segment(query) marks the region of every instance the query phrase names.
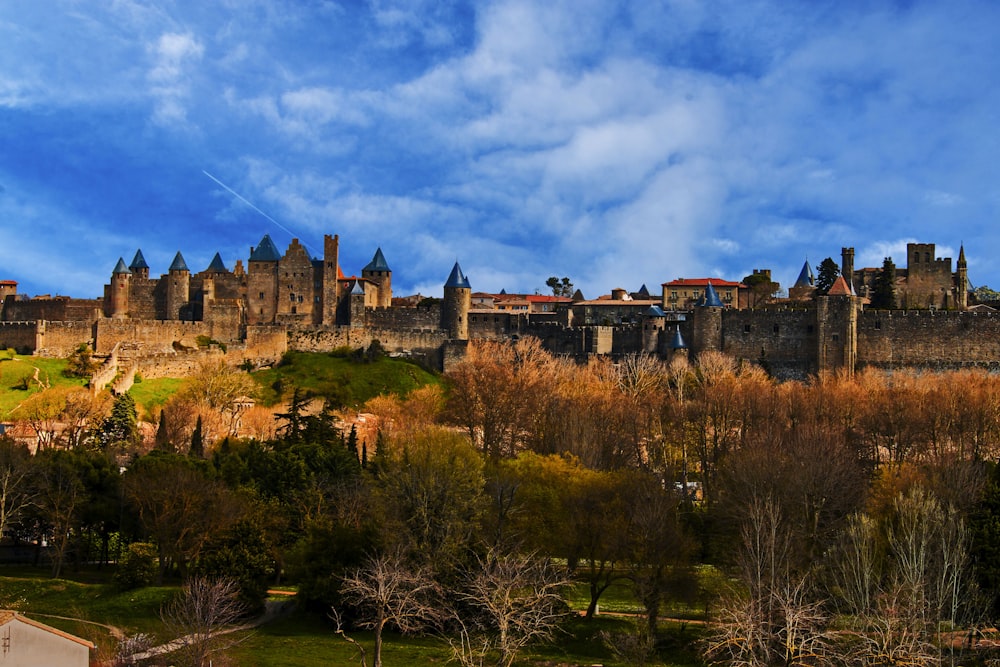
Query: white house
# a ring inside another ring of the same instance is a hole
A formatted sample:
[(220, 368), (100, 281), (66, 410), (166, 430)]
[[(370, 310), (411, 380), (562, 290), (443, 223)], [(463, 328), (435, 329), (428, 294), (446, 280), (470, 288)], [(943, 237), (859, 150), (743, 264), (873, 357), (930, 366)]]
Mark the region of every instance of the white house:
[(0, 667), (88, 667), (90, 659), (90, 652), (95, 646), (91, 642), (25, 617), (14, 611), (0, 610)]

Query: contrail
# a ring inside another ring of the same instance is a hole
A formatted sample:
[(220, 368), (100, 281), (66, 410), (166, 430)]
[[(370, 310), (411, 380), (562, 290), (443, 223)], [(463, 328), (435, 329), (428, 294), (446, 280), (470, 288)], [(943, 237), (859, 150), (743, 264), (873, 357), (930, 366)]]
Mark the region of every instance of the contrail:
[(297, 236), (287, 228), (274, 219), (238, 193), (223, 183), (221, 181), (205, 170), (202, 170), (204, 174), (228, 192), (267, 219), (294, 238)]

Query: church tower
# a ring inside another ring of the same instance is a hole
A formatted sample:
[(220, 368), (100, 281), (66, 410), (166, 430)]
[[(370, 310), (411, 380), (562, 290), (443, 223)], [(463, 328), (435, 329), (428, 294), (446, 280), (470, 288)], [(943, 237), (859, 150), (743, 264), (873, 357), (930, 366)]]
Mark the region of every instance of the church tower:
[(968, 285), (967, 264), (964, 252), (964, 244), (962, 244), (957, 262), (956, 287), (956, 300), (958, 309), (963, 310), (968, 309)]

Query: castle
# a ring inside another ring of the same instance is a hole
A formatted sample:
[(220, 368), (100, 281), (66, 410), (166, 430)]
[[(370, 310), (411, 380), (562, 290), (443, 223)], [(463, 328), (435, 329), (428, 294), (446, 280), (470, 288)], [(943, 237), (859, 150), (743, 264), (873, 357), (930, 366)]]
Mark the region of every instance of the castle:
[(744, 285), (715, 279), (679, 280), (662, 283), (662, 297), (652, 297), (644, 287), (634, 294), (616, 288), (608, 298), (587, 301), (580, 295), (554, 300), (538, 310), (497, 309), (488, 295), (477, 295), (474, 308), (470, 282), (457, 262), (444, 284), (444, 298), (414, 302), (392, 298), (392, 272), (380, 248), (358, 276), (345, 276), (339, 265), (339, 237), (326, 235), (321, 258), (312, 258), (296, 238), (282, 254), (268, 235), (230, 270), (217, 254), (206, 269), (193, 275), (179, 251), (165, 274), (153, 279), (140, 249), (128, 265), (119, 258), (101, 299), (27, 298), (16, 293), (16, 283), (0, 280), (0, 347), (49, 356), (67, 356), (84, 343), (105, 358), (149, 377), (185, 372), (204, 354), (224, 355), (232, 364), (273, 364), (287, 350), (326, 351), (342, 346), (363, 347), (377, 340), (387, 351), (424, 357), (429, 364), (443, 369), (461, 356), (469, 339), (511, 340), (526, 335), (538, 337), (549, 351), (583, 360), (592, 355), (622, 355), (641, 351), (665, 358), (716, 350), (763, 365), (778, 377), (805, 377), (820, 371), (863, 367), (939, 369), (976, 366), (1000, 370), (1000, 314), (970, 311), (967, 269), (963, 247), (953, 273), (950, 258), (935, 258), (935, 244), (908, 244), (906, 267), (895, 272), (896, 309), (874, 310), (867, 306), (878, 270), (854, 268), (854, 248), (841, 249), (841, 276), (827, 295), (817, 296), (808, 262), (786, 298), (749, 308)]

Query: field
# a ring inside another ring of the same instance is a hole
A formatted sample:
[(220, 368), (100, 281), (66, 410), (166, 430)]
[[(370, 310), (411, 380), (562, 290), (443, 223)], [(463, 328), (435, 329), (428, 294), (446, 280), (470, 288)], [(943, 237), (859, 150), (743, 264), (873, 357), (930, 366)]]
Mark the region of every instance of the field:
[[(30, 396), (42, 389), (40, 383), (56, 387), (86, 386), (85, 380), (80, 378), (67, 378), (62, 373), (66, 366), (66, 360), (60, 359), (16, 355), (12, 357), (0, 351), (0, 420), (9, 420), (14, 416), (13, 411)], [(38, 381), (33, 380), (37, 370)]]
[[(99, 657), (109, 657), (115, 646), (113, 632), (130, 636), (142, 631), (162, 641), (159, 609), (178, 591), (176, 586), (152, 587), (121, 593), (109, 583), (111, 568), (71, 573), (67, 579), (50, 579), (41, 569), (26, 567), (2, 567), (0, 573), (0, 607), (15, 609), (42, 622), (93, 641), (98, 647)], [(243, 667), (324, 667), (331, 664), (360, 664), (358, 650), (333, 632), (332, 623), (321, 615), (295, 611), (290, 615), (244, 634), (241, 642), (229, 651), (234, 663)], [(579, 617), (572, 618), (554, 644), (533, 647), (517, 664), (524, 666), (591, 665), (600, 664), (609, 667), (624, 667), (625, 663), (615, 659), (600, 637), (600, 633), (630, 633), (635, 619), (625, 614), (605, 614), (589, 622)], [(388, 633), (384, 636), (383, 659), (386, 665), (446, 664), (452, 654), (445, 638), (405, 636)], [(660, 659), (646, 664), (670, 667), (701, 666), (691, 648), (698, 632), (697, 625), (662, 622), (659, 649)], [(359, 631), (348, 633), (360, 642), (370, 655), (372, 648), (372, 633)], [(619, 589), (610, 605), (635, 608), (635, 600), (629, 601), (623, 589)], [(572, 608), (577, 611), (575, 600), (583, 598), (583, 591), (577, 591), (571, 596)]]

